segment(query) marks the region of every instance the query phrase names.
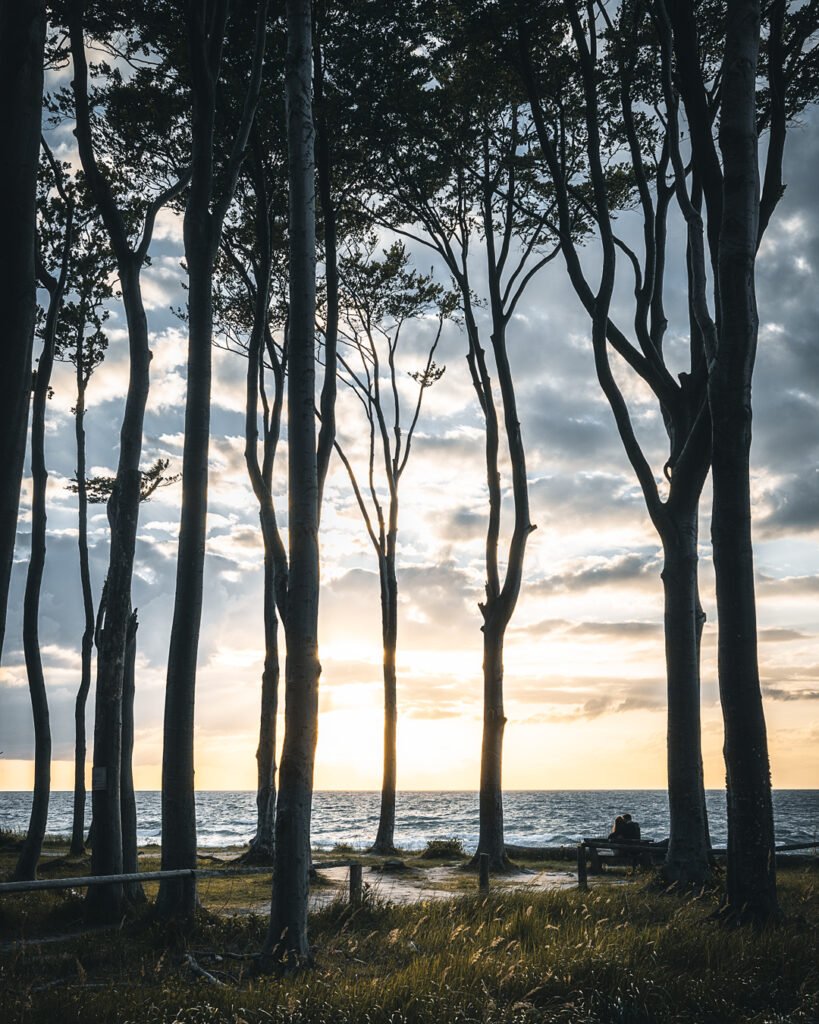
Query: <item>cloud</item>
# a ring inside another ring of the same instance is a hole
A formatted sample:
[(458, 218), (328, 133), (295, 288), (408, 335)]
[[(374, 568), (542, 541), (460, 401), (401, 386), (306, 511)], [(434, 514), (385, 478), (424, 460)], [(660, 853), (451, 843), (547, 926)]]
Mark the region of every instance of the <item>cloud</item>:
[(819, 689), (800, 689), (796, 690), (765, 686), (763, 690), (764, 695), (772, 700), (789, 702), (806, 700), (808, 701), (819, 700)]
[(649, 580), (653, 586), (660, 573), (660, 564), (655, 551), (622, 553), (609, 556), (591, 556), (577, 559), (566, 565), (560, 572), (529, 585), (529, 589), (541, 594), (549, 594), (561, 591), (582, 591), (597, 587), (645, 585)]

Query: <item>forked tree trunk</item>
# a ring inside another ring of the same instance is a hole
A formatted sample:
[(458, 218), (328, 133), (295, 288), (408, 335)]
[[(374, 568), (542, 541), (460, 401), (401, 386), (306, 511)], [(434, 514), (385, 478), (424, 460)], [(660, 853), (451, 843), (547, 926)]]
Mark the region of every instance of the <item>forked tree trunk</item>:
[(18, 0), (0, 5), (0, 136), (0, 221), (3, 237), (0, 246), (0, 308), (3, 312), (0, 354), (4, 370), (0, 374), (0, 655), (3, 648), (9, 586), (18, 520), (19, 497), (25, 455), (31, 385), (32, 351), (36, 311), (35, 254), (36, 220), (36, 188), (42, 114), (43, 58), (46, 29), (45, 3), (41, 0)]
[[(259, 399), (265, 368), (265, 348), (273, 361), (275, 349), (269, 331), (269, 287), (272, 259), (270, 229), (270, 206), (266, 192), (263, 168), (258, 158), (253, 161), (252, 172), (256, 204), (256, 242), (259, 254), (253, 269), (256, 286), (253, 327), (249, 338), (245, 410), (245, 463), (258, 506), (264, 549), (263, 620), (265, 647), (261, 694), (259, 741), (256, 753), (257, 767), (257, 818), (256, 831), (243, 861), (270, 864), (274, 855), (276, 783), (276, 742), (280, 664), (279, 658), (277, 604), (283, 618), (286, 618), (287, 558), (278, 528), (272, 494), (272, 478), (280, 431), (283, 396), (284, 364), (274, 363), (275, 391), (272, 409), (269, 413), (267, 401), (263, 402), (264, 428), (264, 451), (261, 465), (258, 456)], [(254, 156), (258, 157), (258, 147), (254, 144)]]
[[(144, 416), (149, 390), (150, 353), (148, 328), (140, 285), (140, 272), (149, 245), (156, 214), (184, 186), (184, 178), (155, 199), (146, 214), (142, 238), (138, 248), (131, 247), (128, 230), (110, 184), (97, 163), (92, 132), (83, 24), (84, 0), (71, 0), (68, 10), (76, 117), (75, 133), (85, 176), (108, 233), (116, 260), (127, 326), (129, 350), (129, 380), (121, 429), (117, 474), (107, 509), (111, 533), (105, 614), (98, 647), (92, 785), (92, 874), (121, 874), (123, 861), (121, 805), (120, 799), (122, 700), (128, 620), (131, 614), (131, 590), (140, 500), (140, 469)], [(115, 922), (122, 918), (123, 894), (121, 883), (89, 887), (86, 899), (87, 917), (98, 922)]]
[[(114, 489), (109, 504), (111, 538), (105, 616), (98, 649), (92, 784), (92, 808), (94, 832), (92, 850), (92, 873), (97, 874), (120, 874), (123, 866), (121, 791), (122, 737), (122, 707), (128, 622), (131, 615), (131, 588), (140, 502), (142, 427), (148, 392), (150, 354), (147, 327), (136, 264), (133, 260), (125, 272), (120, 268), (123, 300), (128, 324), (131, 360), (129, 384), (120, 438), (120, 458)], [(123, 890), (120, 884), (88, 887), (87, 913), (91, 920), (114, 922), (122, 917)]]
[(381, 855), (395, 852), (394, 836), (396, 813), (397, 766), (397, 680), (396, 663), (397, 641), (397, 586), (395, 536), (390, 534), (387, 539), (387, 552), (379, 561), (380, 573), (383, 656), (384, 710), (383, 768), (379, 825), (372, 851)]
[(696, 505), (693, 510), (679, 515), (663, 532), (664, 565), (662, 575), (665, 599), (664, 624), (667, 676), (668, 721), (667, 742), (670, 839), (664, 870), (667, 879), (680, 885), (702, 884), (708, 876), (710, 859), (701, 749), (700, 694), (700, 640), (703, 618), (699, 600), (697, 564), (698, 519)]
[[(483, 351), (477, 343), (473, 344), (472, 379), (481, 381), (486, 422), (486, 461), (490, 511), (485, 552), (487, 569), (486, 602), (482, 606), (484, 708), (479, 803), (479, 840), (474, 861), (482, 854), (488, 854), (490, 871), (502, 871), (509, 865), (504, 842), (502, 775), (503, 738), (506, 721), (503, 702), (504, 665), (503, 661), (505, 633), (516, 606), (522, 582), (524, 558), (529, 535), (536, 528), (530, 523), (525, 454), (517, 411), (515, 390), (506, 347), (505, 322), (501, 307), (499, 276), (490, 270), (489, 283), (493, 316), (492, 341), (505, 431), (511, 466), (514, 526), (502, 585), (498, 568), (498, 545), (502, 499), (498, 466), (499, 431), (491, 385)], [(487, 233), (491, 230), (491, 218), (487, 217)], [(493, 244), (489, 254), (494, 258)]]
[(311, 105), (311, 13), (309, 0), (287, 0), (287, 49), (285, 83), (287, 114), (290, 241), (290, 323), (288, 397), (290, 567), (285, 631), (287, 644), (284, 739), (276, 817), (276, 851), (269, 927), (262, 955), (263, 965), (275, 959), (305, 960), (309, 957), (307, 919), (310, 858), (310, 824), (318, 712), (318, 689), (320, 669), (317, 638), (319, 589), (318, 498), (315, 411), (315, 226), (314, 136)]
[(86, 799), (85, 776), (86, 746), (86, 708), (91, 678), (95, 620), (88, 551), (87, 520), (86, 458), (84, 421), (85, 409), (85, 389), (83, 347), (83, 336), (81, 331), (77, 338), (77, 402), (75, 412), (75, 430), (77, 453), (76, 477), (78, 500), (78, 544), (82, 595), (85, 624), (81, 644), (81, 679), (75, 702), (75, 755), (72, 833), (70, 852), (76, 857), (84, 853), (84, 820)]
[(719, 628), (718, 643), (719, 684), (725, 731), (728, 824), (727, 909), (736, 920), (767, 921), (778, 914), (770, 769), (759, 677), (750, 499), (751, 383), (759, 328), (755, 292), (755, 258), (758, 241), (759, 189), (755, 93), (760, 31), (759, 0), (729, 0), (728, 7), (719, 140), (724, 168), (724, 204), (719, 243), (719, 288), (722, 316), (717, 355), (709, 376), (708, 394), (713, 424), (713, 495), (712, 532)]

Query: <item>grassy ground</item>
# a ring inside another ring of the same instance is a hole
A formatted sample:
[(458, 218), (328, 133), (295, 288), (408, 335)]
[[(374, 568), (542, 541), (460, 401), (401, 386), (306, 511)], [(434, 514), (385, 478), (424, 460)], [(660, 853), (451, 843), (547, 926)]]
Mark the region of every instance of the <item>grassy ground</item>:
[[(264, 938), (264, 917), (201, 915), (194, 933), (184, 940), (142, 916), (115, 930), (55, 942), (39, 941), (34, 935), (64, 931), (80, 918), (79, 894), (26, 896), (28, 925), (20, 925), (24, 907), (5, 902), (5, 931), (28, 934), (33, 942), (0, 951), (0, 1020), (7, 1022), (117, 1022), (121, 1024), (196, 1024), (208, 1022), (300, 1024), (390, 1024), (468, 1022), (519, 1024), (559, 1021), (587, 1024), (695, 1022), (699, 1024), (806, 1024), (819, 1021), (819, 874), (815, 868), (796, 867), (780, 871), (780, 895), (785, 917), (781, 926), (756, 932), (733, 930), (718, 924), (718, 890), (692, 897), (660, 892), (645, 875), (630, 885), (603, 886), (591, 891), (517, 892), (406, 906), (388, 906), (371, 895), (355, 913), (339, 900), (310, 918), (316, 966), (285, 977), (253, 977), (253, 958)], [(195, 975), (189, 956), (216, 981)]]

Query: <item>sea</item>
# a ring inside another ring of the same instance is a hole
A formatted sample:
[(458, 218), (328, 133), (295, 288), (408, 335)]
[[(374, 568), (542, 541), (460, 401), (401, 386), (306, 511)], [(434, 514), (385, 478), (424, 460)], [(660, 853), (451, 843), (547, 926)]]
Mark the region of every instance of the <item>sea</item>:
[[(661, 840), (668, 835), (668, 798), (664, 790), (562, 790), (554, 791), (507, 791), (504, 796), (504, 818), (506, 842), (512, 845), (551, 846), (575, 844), (581, 837), (609, 834), (615, 816), (628, 811), (641, 824), (643, 838)], [(470, 853), (478, 844), (478, 796), (477, 792), (398, 792), (396, 816), (396, 846), (409, 850), (422, 850), (430, 839), (458, 838)], [(375, 840), (381, 796), (376, 792), (319, 791), (314, 794), (311, 834), (314, 848), (328, 850), (341, 844), (363, 850)], [(248, 791), (201, 791), (196, 793), (198, 842), (201, 847), (243, 846), (253, 836), (255, 824), (255, 793)], [(777, 844), (819, 843), (819, 790), (778, 790), (774, 792), (775, 832)], [(137, 792), (138, 840), (141, 845), (159, 843), (161, 836), (160, 792)], [(30, 792), (0, 792), (0, 829), (26, 831), (31, 805)], [(50, 835), (71, 834), (72, 793), (55, 791), (51, 796), (47, 830)], [(712, 845), (724, 848), (727, 840), (724, 790), (706, 792)]]

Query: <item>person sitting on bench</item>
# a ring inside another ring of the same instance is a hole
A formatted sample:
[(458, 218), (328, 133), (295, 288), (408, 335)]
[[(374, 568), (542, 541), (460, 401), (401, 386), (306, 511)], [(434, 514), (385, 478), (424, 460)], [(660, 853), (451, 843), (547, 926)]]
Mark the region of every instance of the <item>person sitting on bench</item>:
[(623, 830), (625, 823), (624, 816), (618, 815), (615, 820), (613, 829), (608, 836), (608, 842), (619, 842), (626, 838)]
[(623, 822), (621, 830), (618, 837), (620, 841), (635, 842), (641, 841), (641, 831), (639, 823), (633, 819), (631, 815), (627, 813), (622, 816)]

